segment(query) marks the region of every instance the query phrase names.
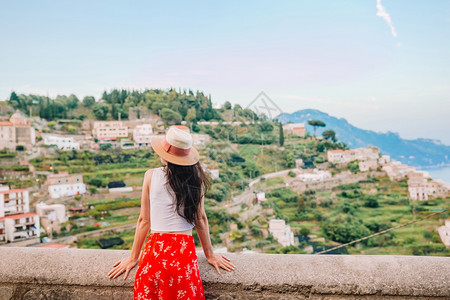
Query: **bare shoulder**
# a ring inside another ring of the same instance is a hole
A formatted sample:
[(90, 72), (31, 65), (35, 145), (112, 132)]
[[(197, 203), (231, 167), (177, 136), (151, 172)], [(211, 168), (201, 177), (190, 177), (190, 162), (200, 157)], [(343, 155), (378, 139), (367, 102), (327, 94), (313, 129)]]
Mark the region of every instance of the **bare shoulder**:
[(145, 172), (144, 176), (144, 180), (148, 182), (149, 181), (151, 180), (151, 177), (153, 173), (156, 168), (151, 168), (153, 169), (149, 169)]

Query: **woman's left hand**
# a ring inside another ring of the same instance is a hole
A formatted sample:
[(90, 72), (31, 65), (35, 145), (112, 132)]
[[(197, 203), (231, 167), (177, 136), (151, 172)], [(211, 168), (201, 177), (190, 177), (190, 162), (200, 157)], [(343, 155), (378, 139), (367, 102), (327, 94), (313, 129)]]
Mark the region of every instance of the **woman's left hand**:
[(132, 270), (139, 260), (140, 259), (134, 260), (130, 257), (128, 257), (121, 260), (120, 260), (114, 264), (112, 269), (108, 272), (108, 276), (111, 278), (115, 278), (119, 276), (124, 272), (126, 272), (125, 275), (124, 280), (126, 279), (130, 270)]

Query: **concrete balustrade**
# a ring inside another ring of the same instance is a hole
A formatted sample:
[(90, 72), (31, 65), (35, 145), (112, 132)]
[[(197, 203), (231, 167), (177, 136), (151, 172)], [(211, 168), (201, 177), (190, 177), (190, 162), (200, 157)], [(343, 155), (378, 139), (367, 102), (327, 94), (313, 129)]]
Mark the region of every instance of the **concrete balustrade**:
[[(310, 255), (248, 254), (226, 254), (236, 266), (235, 271), (229, 272), (221, 269), (221, 276), (207, 262), (202, 253), (198, 252), (200, 270), (207, 299), (450, 299), (450, 258), (441, 257), (390, 256)], [(128, 279), (123, 281), (123, 275), (115, 279), (110, 279), (107, 275), (113, 264), (120, 259), (129, 255), (130, 251), (119, 250), (53, 249), (26, 247), (0, 247), (0, 300), (19, 299), (121, 299), (132, 299), (134, 278), (136, 267), (132, 270)]]

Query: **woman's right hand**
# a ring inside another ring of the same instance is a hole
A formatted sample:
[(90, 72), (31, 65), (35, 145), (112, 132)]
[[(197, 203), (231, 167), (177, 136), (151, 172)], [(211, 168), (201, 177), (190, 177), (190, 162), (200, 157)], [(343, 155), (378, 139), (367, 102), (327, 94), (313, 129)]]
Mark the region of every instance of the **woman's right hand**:
[(218, 273), (220, 274), (219, 266), (226, 270), (229, 271), (230, 271), (234, 270), (235, 266), (231, 263), (229, 258), (228, 258), (223, 255), (217, 254), (213, 254), (213, 256), (208, 258), (207, 259), (208, 263), (209, 263), (214, 266)]

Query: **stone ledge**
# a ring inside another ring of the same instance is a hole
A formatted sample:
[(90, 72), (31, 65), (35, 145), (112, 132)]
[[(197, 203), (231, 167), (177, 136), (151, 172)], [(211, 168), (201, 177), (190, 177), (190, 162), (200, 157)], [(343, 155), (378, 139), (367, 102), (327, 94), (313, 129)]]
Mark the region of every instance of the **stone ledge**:
[[(393, 256), (307, 255), (292, 254), (288, 255), (274, 254), (226, 254), (237, 268), (232, 273), (221, 269), (221, 276), (207, 262), (202, 253), (198, 252), (200, 271), (207, 299), (378, 299), (423, 299), (450, 298), (450, 258), (444, 257)], [(123, 280), (123, 275), (115, 279), (109, 279), (107, 273), (116, 261), (129, 255), (130, 251), (121, 250), (67, 249), (53, 249), (26, 247), (0, 247), (0, 300), (19, 299), (132, 299), (134, 277), (137, 267), (131, 271), (127, 280)]]

